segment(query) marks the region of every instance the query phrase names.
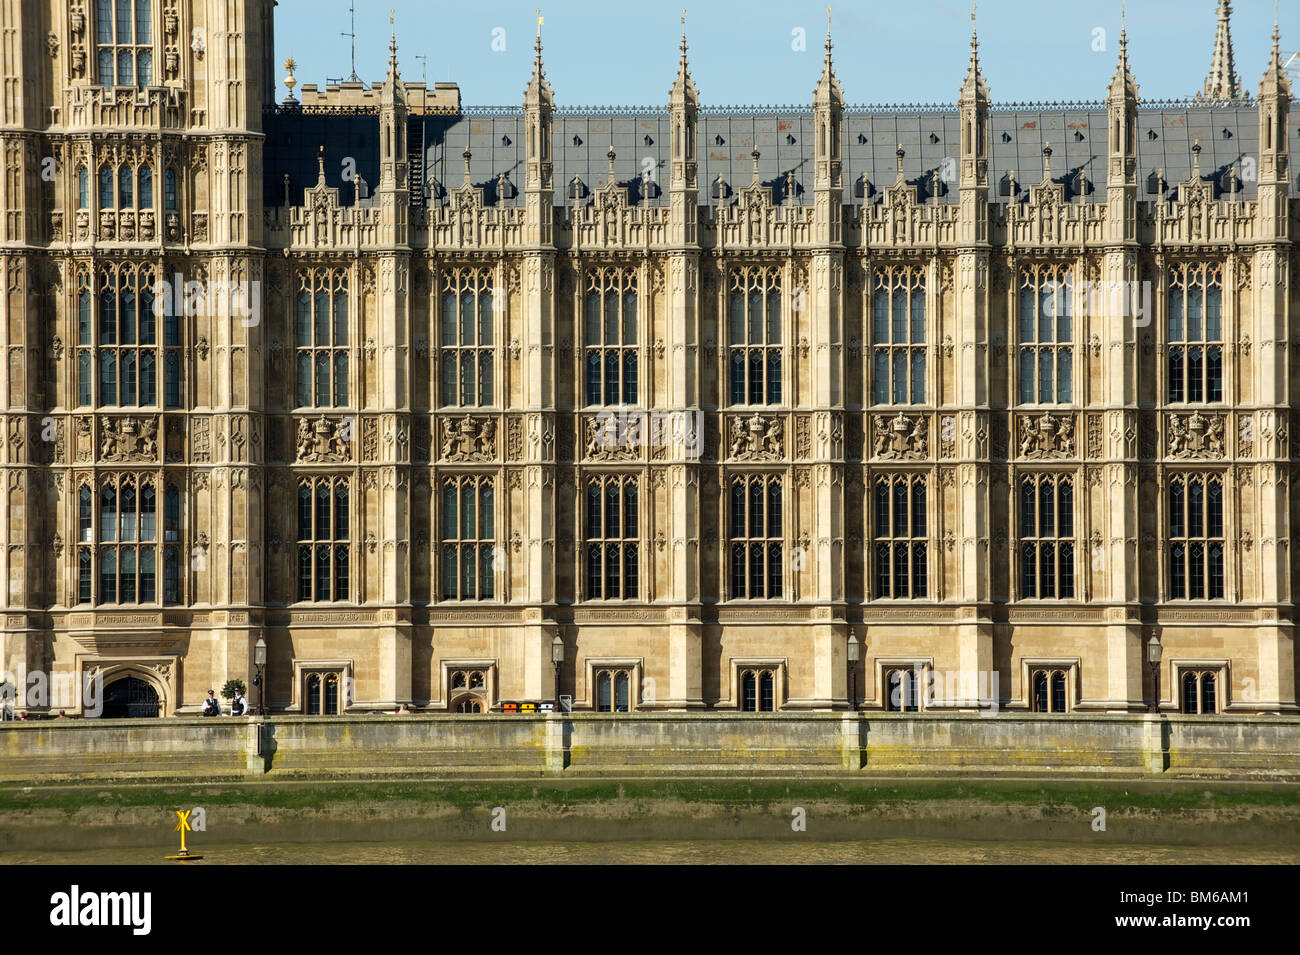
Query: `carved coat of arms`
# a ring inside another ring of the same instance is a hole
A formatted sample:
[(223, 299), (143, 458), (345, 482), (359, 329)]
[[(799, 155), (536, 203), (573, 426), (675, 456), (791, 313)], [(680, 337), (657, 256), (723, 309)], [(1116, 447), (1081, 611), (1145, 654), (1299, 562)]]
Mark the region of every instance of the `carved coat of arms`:
[(349, 443), (344, 432), (343, 423), (331, 421), (323, 415), (310, 424), (306, 418), (299, 421), (297, 436), (297, 456), (299, 461), (307, 463), (346, 461), (349, 456)]
[(156, 461), (158, 456), (157, 433), (157, 419), (153, 417), (127, 417), (120, 420), (104, 419), (101, 428), (100, 457), (101, 461)]
[(1224, 442), (1224, 421), (1221, 415), (1206, 416), (1194, 411), (1191, 415), (1171, 415), (1169, 421), (1168, 446), (1168, 456), (1172, 458), (1205, 457), (1222, 457), (1225, 451)]
[(924, 415), (918, 415), (912, 418), (899, 412), (892, 420), (883, 415), (875, 415), (873, 447), (873, 456), (883, 458), (924, 458), (928, 456), (928, 425)]
[(783, 452), (783, 424), (779, 418), (762, 416), (757, 413), (747, 418), (739, 417), (732, 420), (729, 441), (729, 457), (734, 460), (764, 460), (779, 459)]
[(1019, 456), (1028, 458), (1058, 456), (1070, 457), (1075, 453), (1074, 425), (1073, 416), (1058, 417), (1049, 412), (1039, 416), (1020, 416), (1019, 421)]
[(441, 458), (448, 461), (481, 461), (494, 459), (496, 454), (496, 422), (491, 418), (477, 418), (465, 415), (458, 419), (443, 419), (442, 426)]

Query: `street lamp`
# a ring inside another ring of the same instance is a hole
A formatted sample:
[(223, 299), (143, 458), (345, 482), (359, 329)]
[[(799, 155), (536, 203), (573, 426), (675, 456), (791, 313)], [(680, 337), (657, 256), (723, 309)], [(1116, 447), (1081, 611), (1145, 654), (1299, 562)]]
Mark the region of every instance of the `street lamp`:
[(254, 661), (257, 671), (253, 682), (258, 688), (258, 716), (264, 715), (263, 700), (263, 673), (266, 663), (266, 652), (267, 646), (263, 637), (259, 636), (254, 649)]
[(1160, 691), (1159, 686), (1159, 667), (1162, 656), (1162, 647), (1158, 635), (1154, 635), (1149, 639), (1147, 656), (1152, 672), (1152, 697), (1149, 707), (1148, 712), (1152, 714), (1158, 713)]
[(847, 644), (847, 657), (849, 674), (849, 691), (850, 709), (856, 713), (856, 690), (855, 683), (857, 664), (859, 660), (860, 646), (856, 637), (851, 631)]
[(560, 710), (560, 667), (564, 660), (564, 644), (558, 632), (551, 643), (552, 655), (552, 661), (554, 665), (554, 712), (558, 714)]

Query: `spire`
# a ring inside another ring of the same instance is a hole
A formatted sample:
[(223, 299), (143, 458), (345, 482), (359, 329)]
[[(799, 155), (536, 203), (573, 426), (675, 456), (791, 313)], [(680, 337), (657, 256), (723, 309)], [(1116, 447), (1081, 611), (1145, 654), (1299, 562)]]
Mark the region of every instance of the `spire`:
[(1201, 97), (1205, 99), (1216, 100), (1236, 99), (1241, 97), (1242, 91), (1239, 79), (1235, 71), (1233, 50), (1230, 29), (1231, 6), (1229, 0), (1220, 0), (1218, 8), (1218, 22), (1210, 72), (1205, 82)]
[(390, 9), (390, 28), (391, 36), (389, 49), (390, 53), (389, 67), (390, 72), (393, 76), (397, 76), (397, 46), (395, 32), (395, 10)]
[(541, 32), (544, 19), (538, 7), (537, 12), (537, 31), (535, 45), (535, 54), (533, 70), (529, 83), (525, 91), (525, 102), (545, 102), (548, 106), (553, 107), (554, 103), (551, 89), (544, 73)]
[(1109, 88), (1110, 99), (1137, 101), (1138, 87), (1130, 70), (1127, 52), (1126, 19), (1126, 4), (1122, 4), (1120, 45), (1118, 61), (1116, 71)]
[(970, 47), (970, 60), (967, 75), (961, 91), (961, 100), (966, 101), (972, 99), (988, 102), (989, 96), (989, 91), (980, 69), (978, 57), (978, 40), (976, 24), (976, 5), (972, 4), (971, 20), (972, 28)]
[(679, 68), (673, 85), (670, 90), (670, 102), (676, 103), (685, 102), (698, 106), (698, 92), (690, 75), (687, 55), (686, 22), (686, 11), (683, 7), (681, 17), (682, 34), (680, 48)]
[(831, 35), (831, 8), (827, 6), (827, 31), (825, 43), (825, 55), (822, 72), (814, 92), (814, 102), (827, 102), (833, 99), (842, 104), (843, 96), (842, 89), (834, 71), (832, 53), (833, 45)]
[(1279, 25), (1276, 0), (1275, 1), (1275, 15), (1271, 49), (1269, 61), (1262, 81), (1260, 95), (1265, 96), (1283, 93), (1289, 98), (1291, 93), (1290, 81), (1281, 59)]

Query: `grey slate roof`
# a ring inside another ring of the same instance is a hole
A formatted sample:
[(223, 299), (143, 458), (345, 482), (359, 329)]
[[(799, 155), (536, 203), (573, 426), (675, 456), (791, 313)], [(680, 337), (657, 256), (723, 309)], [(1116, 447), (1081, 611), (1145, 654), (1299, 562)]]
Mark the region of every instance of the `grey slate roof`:
[[(1104, 104), (995, 107), (990, 111), (992, 201), (1006, 201), (999, 186), (1011, 171), (1022, 188), (1042, 181), (1044, 143), (1052, 143), (1052, 178), (1065, 181), (1071, 198), (1080, 171), (1090, 183), (1086, 198), (1100, 202), (1105, 196), (1107, 116)], [(660, 190), (634, 188), (633, 202), (666, 203), (670, 141), (667, 109), (616, 110), (564, 108), (556, 111), (553, 160), (556, 204), (569, 202), (569, 184), (576, 175), (590, 192), (604, 186), (609, 176), (608, 149), (615, 149), (615, 181), (635, 181), (649, 168)], [(700, 202), (714, 202), (712, 183), (720, 176), (733, 192), (753, 181), (752, 150), (759, 150), (759, 181), (776, 185), (778, 202), (784, 199), (787, 176), (793, 173), (796, 194), (808, 202), (813, 183), (813, 110), (795, 108), (700, 110)], [(857, 184), (864, 175), (876, 192), (895, 183), (898, 144), (905, 150), (904, 179), (927, 188), (947, 157), (957, 158), (960, 116), (955, 106), (910, 108), (851, 107), (845, 111), (845, 203), (862, 203)], [(1192, 143), (1199, 138), (1201, 175), (1222, 175), (1235, 162), (1258, 155), (1258, 119), (1254, 105), (1189, 103), (1138, 107), (1139, 198), (1155, 198), (1147, 192), (1148, 178), (1162, 167), (1167, 191), (1192, 175)], [(469, 108), (458, 118), (431, 117), (423, 121), (428, 174), (446, 191), (460, 187), (464, 177), (463, 151), (471, 150), (471, 182), (486, 185), (488, 202), (522, 203), (524, 130), (522, 108)], [(280, 116), (268, 116), (266, 198), (272, 204), (283, 202), (283, 172), (291, 172), (295, 202), (301, 202), (301, 188), (316, 183), (315, 142), (326, 143), (327, 181), (338, 185), (341, 156), (354, 156), (362, 176), (373, 185), (377, 180), (377, 119), (372, 116)], [(1300, 153), (1300, 111), (1292, 111), (1290, 135), (1294, 150)], [(1254, 198), (1254, 181), (1241, 182), (1237, 198)], [(496, 182), (503, 172), (510, 180), (506, 196), (497, 196)], [(939, 199), (955, 203), (958, 194), (954, 183)], [(411, 123), (413, 142), (420, 136), (421, 120)]]

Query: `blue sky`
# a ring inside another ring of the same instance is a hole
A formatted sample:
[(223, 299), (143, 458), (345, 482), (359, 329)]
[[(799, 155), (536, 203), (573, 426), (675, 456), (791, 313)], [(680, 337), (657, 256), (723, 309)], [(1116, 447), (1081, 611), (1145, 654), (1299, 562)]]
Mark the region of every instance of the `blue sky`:
[[(407, 80), (421, 80), (427, 56), (427, 81), (457, 81), (465, 105), (519, 105), (531, 68), (537, 2), (414, 0), (357, 3), (357, 74), (367, 83), (381, 80), (386, 69), (390, 7), (395, 8), (401, 70)], [(665, 103), (676, 69), (681, 9), (680, 0), (558, 0), (542, 6), (546, 68), (558, 105), (659, 105)], [(766, 0), (697, 0), (686, 4), (692, 74), (705, 105), (808, 104), (820, 69), (826, 25), (825, 4)], [(856, 1), (831, 4), (837, 73), (849, 104), (954, 103), (969, 60), (970, 6), (953, 0)], [(994, 101), (1101, 100), (1115, 66), (1120, 30), (1120, 1), (984, 0), (978, 9), (981, 64)], [(1215, 0), (1131, 0), (1127, 13), (1130, 61), (1144, 99), (1181, 98), (1198, 92), (1209, 68), (1215, 32)], [(296, 58), (298, 83), (319, 83), (349, 75), (348, 0), (280, 0), (276, 13), (276, 77), (286, 57)], [(1255, 92), (1267, 62), (1274, 11), (1272, 0), (1241, 0), (1233, 4), (1232, 29), (1237, 69), (1248, 91)], [(1282, 49), (1300, 50), (1300, 4), (1290, 0), (1281, 4)], [(803, 30), (807, 49), (797, 50), (798, 30)]]

